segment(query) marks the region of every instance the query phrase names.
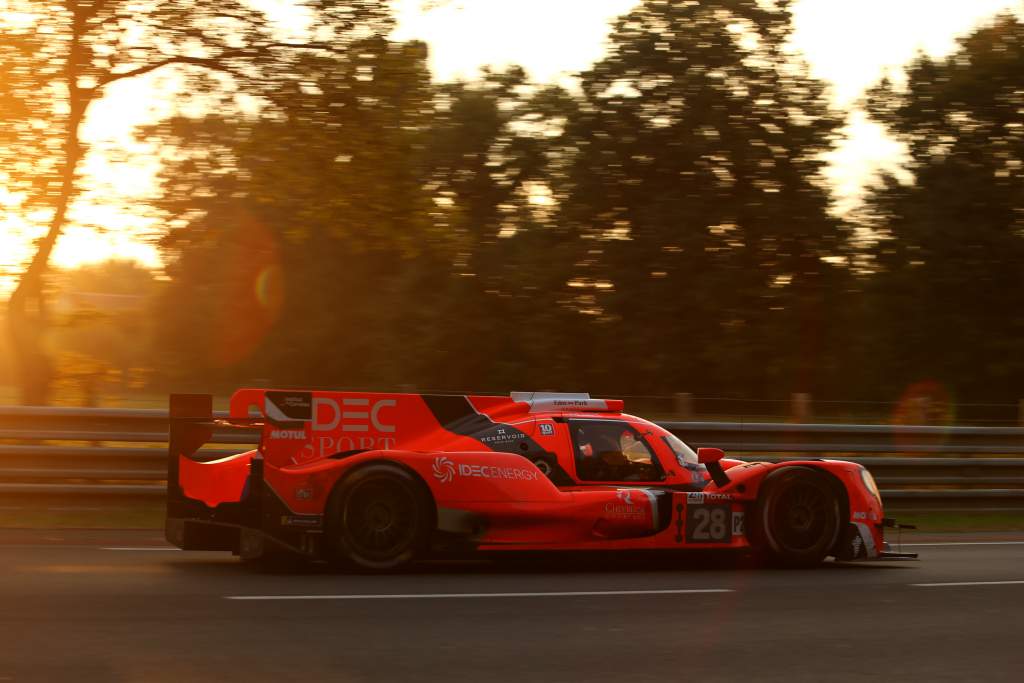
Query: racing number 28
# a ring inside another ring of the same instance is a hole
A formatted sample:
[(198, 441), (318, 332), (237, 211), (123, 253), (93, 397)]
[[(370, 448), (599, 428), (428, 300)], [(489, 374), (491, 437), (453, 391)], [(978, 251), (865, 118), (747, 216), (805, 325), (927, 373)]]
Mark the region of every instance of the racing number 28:
[(727, 542), (731, 536), (730, 506), (726, 505), (694, 505), (688, 507), (686, 528), (688, 542), (709, 543)]

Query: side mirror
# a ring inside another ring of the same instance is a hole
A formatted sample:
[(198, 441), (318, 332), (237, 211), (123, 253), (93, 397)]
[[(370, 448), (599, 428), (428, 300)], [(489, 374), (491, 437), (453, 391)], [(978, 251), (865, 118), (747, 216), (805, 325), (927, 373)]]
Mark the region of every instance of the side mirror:
[(724, 451), (718, 448), (702, 447), (697, 449), (698, 462), (703, 464), (716, 463), (725, 457)]
[(697, 453), (699, 462), (706, 465), (707, 469), (717, 487), (723, 487), (728, 485), (730, 481), (724, 469), (719, 461), (726, 455), (720, 448), (698, 448)]

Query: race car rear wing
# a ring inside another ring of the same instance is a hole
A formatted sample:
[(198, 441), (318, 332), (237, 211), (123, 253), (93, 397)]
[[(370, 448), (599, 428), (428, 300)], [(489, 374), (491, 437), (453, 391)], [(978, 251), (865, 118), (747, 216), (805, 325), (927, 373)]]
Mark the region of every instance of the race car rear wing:
[[(255, 557), (262, 553), (267, 541), (263, 537), (266, 517), (280, 518), (280, 502), (266, 487), (263, 477), (265, 438), (277, 425), (292, 425), (291, 421), (278, 422), (270, 416), (225, 416), (212, 412), (212, 396), (203, 394), (178, 394), (170, 396), (167, 478), (167, 513), (165, 523), (165, 535), (168, 541), (177, 547), (194, 550), (231, 550), (245, 557)], [(201, 455), (200, 447), (210, 442), (258, 444), (258, 452), (246, 451), (210, 462)], [(286, 535), (272, 542), (287, 545), (299, 541)], [(306, 552), (297, 546), (296, 551)]]
[(201, 447), (214, 439), (216, 431), (237, 430), (261, 430), (266, 421), (263, 417), (241, 418), (215, 416), (212, 407), (212, 394), (171, 394), (169, 404), (167, 482), (167, 502), (169, 511), (173, 512), (186, 501), (181, 484), (181, 459), (192, 460)]

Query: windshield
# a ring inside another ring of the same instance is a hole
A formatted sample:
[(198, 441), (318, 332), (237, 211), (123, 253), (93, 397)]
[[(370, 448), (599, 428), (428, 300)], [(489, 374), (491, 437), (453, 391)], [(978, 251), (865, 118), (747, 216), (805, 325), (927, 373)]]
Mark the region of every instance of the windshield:
[(619, 420), (574, 420), (570, 423), (574, 441), (577, 476), (583, 481), (657, 481), (664, 478), (664, 473), (652, 451), (639, 433), (629, 424)]
[(698, 458), (696, 453), (680, 439), (671, 433), (662, 436), (662, 438), (670, 448), (674, 454), (680, 466), (692, 468), (698, 466)]

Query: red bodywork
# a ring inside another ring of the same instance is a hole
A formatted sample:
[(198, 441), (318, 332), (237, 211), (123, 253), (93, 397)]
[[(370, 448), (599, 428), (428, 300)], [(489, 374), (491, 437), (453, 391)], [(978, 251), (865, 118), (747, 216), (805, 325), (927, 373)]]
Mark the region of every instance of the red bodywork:
[[(216, 428), (207, 397), (173, 397), (167, 535), (179, 548), (232, 549), (244, 555), (258, 554), (268, 542), (317, 558), (323, 555), (327, 503), (339, 480), (366, 463), (388, 461), (413, 471), (429, 490), (436, 508), (436, 547), (454, 544), (484, 550), (750, 549), (746, 525), (765, 477), (778, 468), (797, 465), (825, 472), (840, 490), (845, 522), (832, 554), (847, 560), (877, 557), (884, 547), (881, 500), (867, 485), (861, 465), (829, 459), (752, 464), (727, 458), (720, 462), (729, 482), (716, 485), (703, 464), (671, 447), (673, 435), (654, 423), (622, 412), (622, 401), (592, 399), (585, 395), (517, 394), (507, 397), (241, 389), (231, 397), (229, 421), (260, 430), (258, 449), (210, 462), (196, 462), (196, 452)], [(628, 480), (598, 481), (583, 475), (594, 447), (579, 442), (586, 431), (621, 431), (641, 456), (637, 463), (617, 452), (620, 471), (629, 471)], [(253, 508), (254, 477), (259, 478), (263, 502)]]

